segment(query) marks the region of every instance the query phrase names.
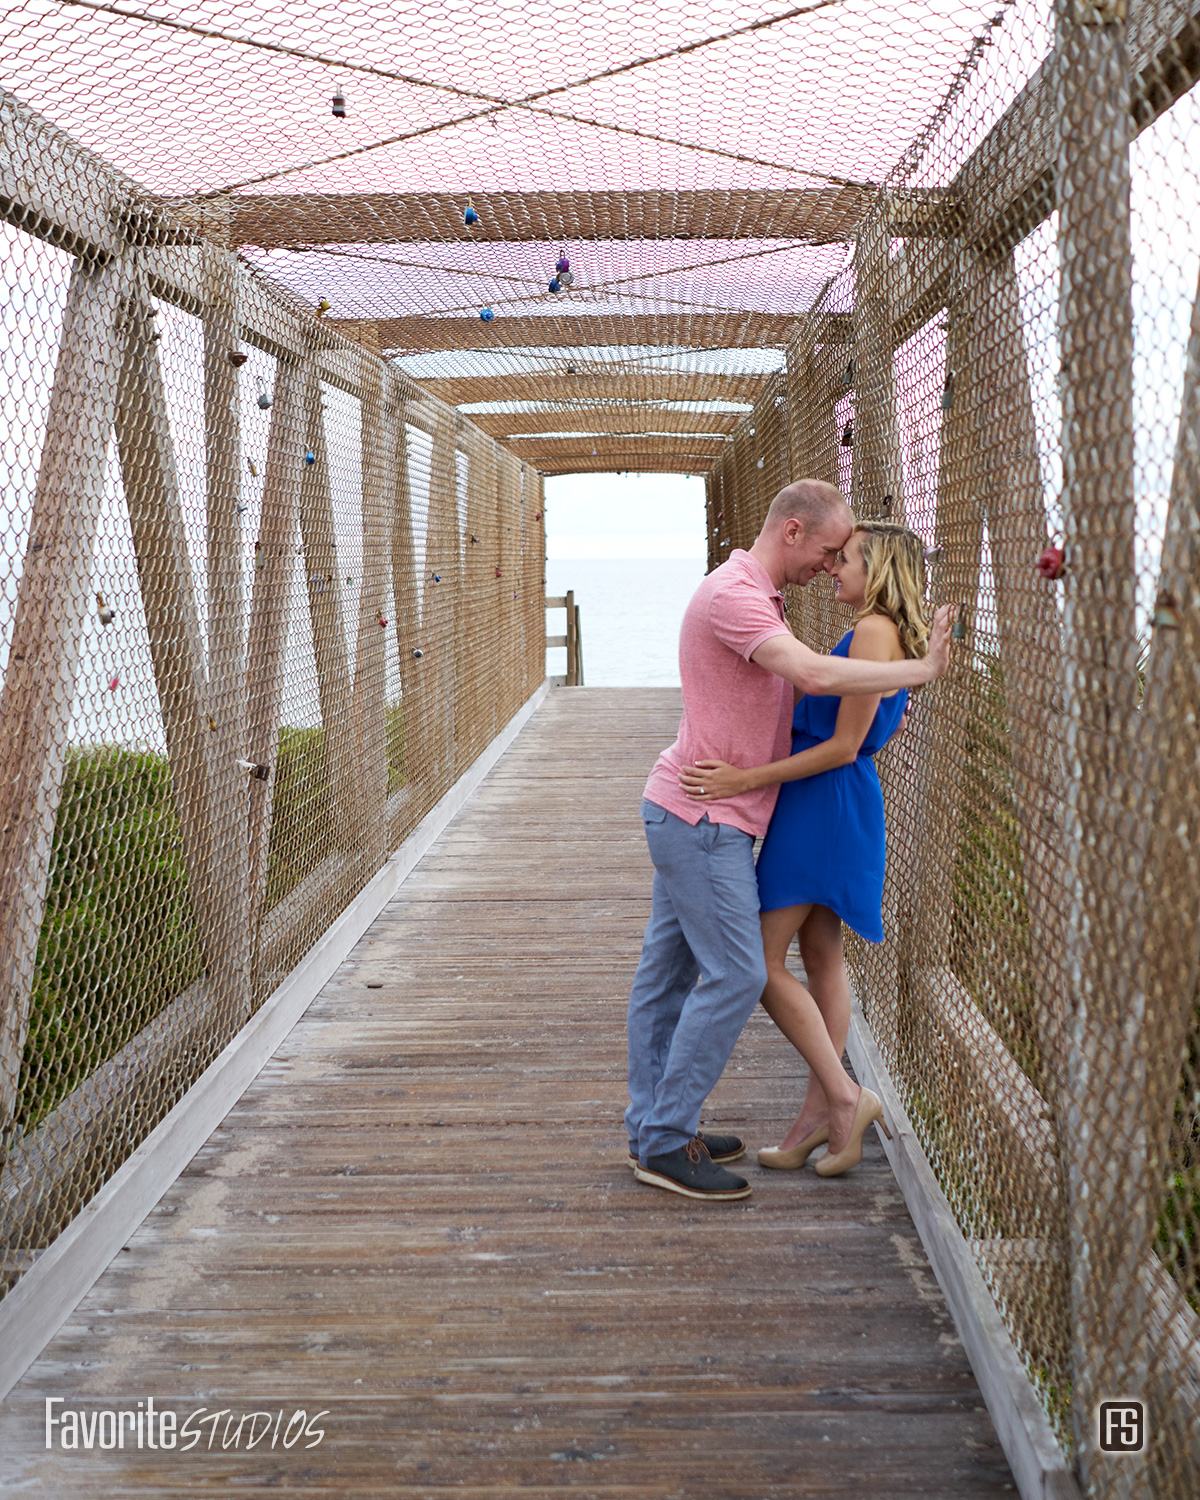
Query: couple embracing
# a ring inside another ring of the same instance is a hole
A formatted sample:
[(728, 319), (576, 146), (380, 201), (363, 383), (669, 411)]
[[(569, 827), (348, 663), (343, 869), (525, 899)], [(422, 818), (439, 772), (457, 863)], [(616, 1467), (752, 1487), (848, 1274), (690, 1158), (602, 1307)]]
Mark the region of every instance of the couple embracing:
[[(758, 1000), (809, 1064), (809, 1085), (802, 1109), (779, 1146), (758, 1152), (761, 1166), (798, 1168), (820, 1144), (828, 1147), (816, 1170), (836, 1176), (860, 1161), (863, 1133), (883, 1115), (877, 1096), (855, 1084), (841, 1063), (850, 1017), (850, 990), (842, 952), (842, 920), (869, 940), (882, 941), (883, 800), (871, 757), (898, 728), (910, 689), (931, 682), (949, 665), (950, 607), (940, 609), (931, 629), (924, 616), (924, 542), (905, 527), (881, 522), (858, 523), (835, 486), (805, 478), (780, 490), (750, 551), (737, 550), (701, 582), (683, 617), (679, 651), (683, 712), (678, 739), (658, 757), (640, 810), (655, 871), (652, 910), (628, 1008), (630, 1103), (625, 1116), (631, 1163), (640, 1181), (699, 1200), (728, 1201), (748, 1197), (749, 1183), (723, 1166), (745, 1153), (738, 1136), (699, 1134), (700, 1111)], [(794, 638), (784, 620), (783, 586), (806, 584), (823, 571), (835, 575), (839, 599), (854, 611), (852, 627), (827, 657)], [(798, 932), (808, 987), (786, 969), (786, 952)], [(756, 870), (752, 844), (766, 834)]]

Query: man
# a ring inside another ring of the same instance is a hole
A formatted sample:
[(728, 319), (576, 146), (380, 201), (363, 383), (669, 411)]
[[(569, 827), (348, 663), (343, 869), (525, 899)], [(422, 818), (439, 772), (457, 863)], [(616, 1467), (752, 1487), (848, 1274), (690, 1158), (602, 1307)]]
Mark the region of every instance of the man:
[(700, 1108), (719, 1077), (766, 983), (753, 852), (754, 839), (766, 831), (779, 788), (774, 785), (708, 805), (690, 801), (677, 783), (680, 768), (709, 758), (749, 767), (788, 756), (794, 685), (804, 693), (840, 695), (886, 693), (927, 683), (945, 672), (949, 658), (950, 608), (938, 611), (926, 658), (887, 663), (822, 656), (795, 639), (784, 621), (782, 586), (804, 585), (831, 568), (853, 529), (853, 516), (836, 487), (809, 478), (789, 484), (775, 497), (752, 549), (736, 551), (701, 583), (683, 616), (679, 656), (684, 710), (677, 740), (659, 756), (646, 785), (641, 811), (655, 872), (652, 911), (628, 1008), (630, 1104), (625, 1117), (632, 1161), (639, 1180), (695, 1199), (725, 1201), (749, 1196), (749, 1184), (720, 1165), (744, 1154), (737, 1136), (699, 1136)]

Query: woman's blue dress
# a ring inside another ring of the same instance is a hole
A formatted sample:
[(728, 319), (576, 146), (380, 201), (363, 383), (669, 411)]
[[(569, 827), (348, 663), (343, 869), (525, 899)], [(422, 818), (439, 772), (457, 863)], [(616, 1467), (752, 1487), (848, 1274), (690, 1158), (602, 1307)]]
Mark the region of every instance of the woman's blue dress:
[[(759, 855), (757, 869), (761, 911), (813, 903), (828, 907), (861, 936), (876, 943), (884, 940), (881, 913), (885, 857), (884, 807), (873, 756), (896, 731), (908, 699), (904, 690), (882, 700), (855, 761), (804, 779), (782, 783), (776, 806)], [(793, 717), (792, 754), (831, 739), (834, 733), (841, 697), (806, 695), (796, 704)], [(833, 649), (832, 655), (846, 657), (853, 634), (850, 630)]]

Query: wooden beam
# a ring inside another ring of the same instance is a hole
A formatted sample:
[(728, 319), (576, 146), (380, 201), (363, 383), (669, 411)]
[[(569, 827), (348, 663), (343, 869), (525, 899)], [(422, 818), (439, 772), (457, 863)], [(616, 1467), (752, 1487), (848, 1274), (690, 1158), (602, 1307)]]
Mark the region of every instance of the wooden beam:
[(1137, 1500), (1150, 1486), (1147, 1454), (1111, 1456), (1097, 1449), (1096, 1402), (1109, 1396), (1142, 1399), (1146, 1384), (1146, 1314), (1140, 1271), (1150, 1245), (1142, 972), (1145, 843), (1148, 830), (1133, 747), (1138, 733), (1136, 604), (1130, 143), (1134, 132), (1125, 26), (1101, 18), (1116, 8), (1055, 0), (1058, 47), (1056, 134), (1064, 518), (1068, 561), (1063, 622), (1068, 756), (1066, 930), (1073, 995), (1072, 1029), (1062, 1117), (1069, 1200), (1072, 1419), (1085, 1487), (1102, 1500)]
[(655, 459), (663, 455), (681, 453), (703, 460), (706, 465), (718, 457), (725, 450), (728, 440), (723, 437), (711, 438), (689, 434), (662, 435), (639, 437), (635, 435), (613, 436), (608, 437), (598, 434), (594, 437), (548, 440), (515, 436), (507, 445), (525, 461), (542, 470), (564, 458), (582, 458), (611, 455), (639, 456)]
[(714, 464), (713, 456), (691, 452), (661, 451), (655, 454), (643, 451), (615, 450), (593, 456), (589, 452), (573, 456), (558, 453), (536, 456), (538, 473), (545, 476), (576, 473), (674, 473), (700, 476), (705, 474)]
[(255, 549), (255, 563), (247, 655), (248, 760), (269, 770), (265, 781), (253, 776), (249, 782), (249, 926), (255, 937), (253, 956), (257, 965), (257, 942), (267, 885), (269, 840), (273, 811), (286, 647), (294, 573), (294, 550), (298, 529), (302, 468), (296, 456), (303, 451), (306, 428), (306, 376), (302, 366), (281, 360), (276, 367), (259, 531)]
[(211, 772), (214, 744), (204, 645), (169, 422), (165, 387), (146, 282), (139, 276), (137, 293), (129, 308), (127, 346), (116, 413), (116, 435), (153, 668), (163, 722), (189, 892), (210, 982), (223, 999), (236, 992), (238, 980), (226, 970), (223, 924), (214, 919), (214, 847)]
[(116, 402), (121, 346), (118, 319), (126, 274), (122, 262), (102, 267), (78, 262), (70, 281), (27, 542), (18, 586), (13, 631), (0, 704), (0, 1161), (7, 1147), (18, 1085), (53, 836), (74, 699), (76, 670), (84, 621), (92, 605), (89, 587), (94, 548), (105, 490), (105, 467)]
[(536, 401), (551, 405), (558, 401), (613, 401), (617, 402), (707, 400), (751, 403), (769, 376), (754, 374), (726, 375), (637, 369), (624, 372), (614, 366), (609, 371), (590, 370), (572, 375), (566, 371), (566, 358), (546, 362), (545, 372), (427, 379), (420, 382), (421, 388), (437, 398), (457, 406), (494, 401)]
[(705, 437), (732, 432), (743, 418), (736, 413), (693, 413), (653, 407), (629, 407), (613, 403), (592, 408), (553, 408), (533, 413), (489, 415), (475, 415), (470, 420), (480, 430), (502, 440), (508, 437), (553, 433), (594, 433), (615, 436), (656, 433), (687, 434)]
[(239, 375), (229, 356), (238, 349), (238, 270), (233, 254), (218, 245), (205, 244), (204, 382), (208, 632), (207, 668), (209, 708), (215, 722), (208, 769), (212, 842), (211, 917), (215, 925), (213, 947), (223, 952), (222, 984), (213, 982), (219, 1002), (227, 1004), (232, 1025), (240, 1025), (250, 1015), (250, 955), (247, 774), (238, 762), (245, 757), (247, 738), (244, 553), (239, 512), (241, 448)]
[[(877, 193), (872, 187), (817, 188), (475, 193), (471, 201), (480, 218), (472, 227), (464, 223), (465, 194), (249, 194), (232, 198), (234, 243), (264, 249), (293, 245), (364, 243), (533, 242), (554, 245), (592, 241), (793, 239), (821, 243), (851, 241)], [(943, 194), (938, 190), (910, 190), (896, 206), (895, 234), (919, 232), (936, 216)]]
[(307, 449), (314, 454), (314, 462), (304, 468), (301, 484), (300, 519), (306, 581), (326, 763), (328, 769), (333, 810), (332, 822), (340, 848), (351, 854), (359, 848), (361, 806), (354, 758), (351, 687), (344, 615), (344, 573), (335, 545), (335, 522), (320, 385), (315, 368), (309, 366), (306, 396)]
[(377, 869), (386, 856), (386, 805), (388, 790), (386, 712), (386, 654), (389, 580), (388, 553), (396, 494), (395, 461), (398, 423), (402, 420), (398, 402), (388, 402), (383, 368), (378, 358), (365, 352), (360, 355), (363, 395), (361, 407), (361, 492), (362, 558), (358, 592), (357, 640), (352, 698), (353, 756), (357, 770), (362, 822), (362, 853), (369, 871)]
[(783, 345), (794, 331), (795, 319), (785, 315), (748, 312), (644, 314), (568, 312), (564, 303), (544, 315), (498, 316), (487, 324), (476, 315), (445, 317), (412, 316), (381, 319), (378, 323), (380, 348), (393, 354), (473, 349), (488, 350), (509, 348), (542, 349), (553, 347), (576, 349), (617, 346), (688, 347), (711, 349)]
[(413, 514), (411, 468), (407, 430), (410, 403), (402, 400), (397, 422), (393, 463), (396, 485), (390, 541), (392, 585), (392, 605), (401, 679), (403, 723), (403, 765), (390, 767), (394, 771), (402, 770), (407, 790), (414, 794), (398, 811), (397, 818), (388, 831), (389, 845), (394, 848), (428, 809), (417, 796), (421, 772), (427, 756), (426, 745), (429, 736), (426, 703), (430, 661), (421, 609), (421, 584), (416, 565), (416, 531)]

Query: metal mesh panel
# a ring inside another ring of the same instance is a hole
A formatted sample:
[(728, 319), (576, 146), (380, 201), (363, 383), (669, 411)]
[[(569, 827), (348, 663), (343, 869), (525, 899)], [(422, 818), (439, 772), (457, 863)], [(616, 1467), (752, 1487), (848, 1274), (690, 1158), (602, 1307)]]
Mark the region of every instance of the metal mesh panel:
[[(11, 337), (6, 542), (3, 552), (4, 1020), (0, 1075), (4, 1153), (0, 1211), (6, 1288), (140, 1141), (541, 681), (528, 599), (540, 602), (544, 547), (539, 478), (429, 394), (175, 217), (156, 209), (152, 228), (70, 256), (21, 228), (5, 228)], [(100, 197), (120, 187), (114, 173), (77, 156), (80, 173)], [(479, 477), (455, 476), (460, 430)]]
[[(850, 949), (866, 1020), (1039, 1396), (1090, 1494), (1188, 1499), (1200, 1491), (1198, 896), (1197, 591), (1200, 477), (1200, 20), (1194, 0), (991, 0), (990, 5), (823, 0), (765, 15), (739, 2), (703, 7), (535, 6), (329, 14), (305, 0), (233, 19), (214, 0), (137, 15), (90, 1), (24, 0), (0, 18), (4, 304), (6, 525), (0, 565), (3, 1180), (0, 1213), (9, 1285), (277, 983), (544, 676), (544, 472), (651, 469), (706, 475), (709, 564), (748, 544), (784, 479), (810, 474), (839, 484), (860, 515), (902, 518), (927, 538), (932, 598), (964, 604), (954, 665), (879, 761), (890, 818), (884, 944)], [(1142, 1456), (1104, 1454), (1093, 1414), (1103, 1397), (1145, 1400), (1150, 1444)], [(794, 628), (825, 650), (845, 617), (822, 579), (787, 601)]]

